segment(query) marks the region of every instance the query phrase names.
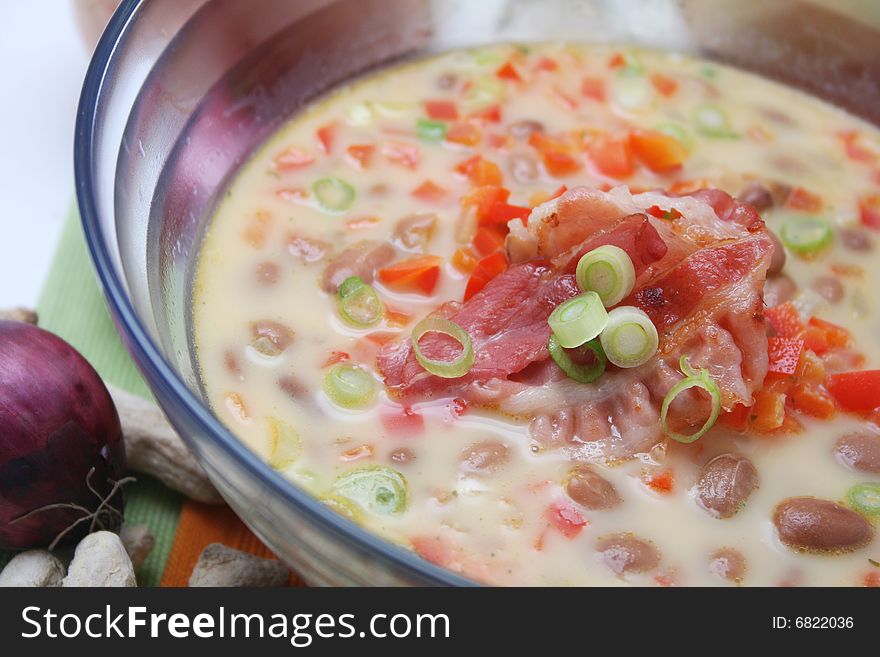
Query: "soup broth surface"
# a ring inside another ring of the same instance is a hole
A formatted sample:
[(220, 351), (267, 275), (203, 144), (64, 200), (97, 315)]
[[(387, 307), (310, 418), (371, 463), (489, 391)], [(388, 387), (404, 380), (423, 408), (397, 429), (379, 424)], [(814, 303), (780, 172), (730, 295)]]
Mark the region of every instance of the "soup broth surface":
[[(571, 497), (572, 452), (548, 447), (533, 438), (528, 420), (444, 395), (402, 401), (386, 391), (375, 357), (384, 343), (408, 337), (417, 323), (447, 301), (462, 301), (476, 264), (494, 248), (478, 245), (467, 195), (487, 180), (510, 190), (506, 203), (521, 213), (553, 197), (561, 187), (661, 189), (680, 194), (709, 186), (754, 203), (769, 228), (779, 235), (791, 217), (819, 217), (831, 228), (831, 243), (812, 253), (788, 251), (783, 273), (767, 278), (765, 304), (792, 303), (805, 323), (815, 317), (848, 330), (847, 346), (828, 350), (819, 357), (828, 372), (880, 368), (880, 325), (876, 289), (880, 268), (874, 249), (880, 217), (877, 195), (880, 136), (874, 128), (816, 99), (751, 74), (690, 57), (628, 48), (551, 44), (456, 51), (374, 73), (324, 97), (285, 124), (234, 177), (205, 233), (192, 294), (192, 327), (204, 389), (215, 412), (248, 446), (298, 484), (373, 531), (449, 569), (490, 584), (565, 585), (877, 585), (880, 544), (875, 536), (859, 547), (829, 554), (798, 550), (783, 544), (773, 520), (777, 504), (790, 497), (812, 496), (844, 505), (848, 489), (862, 482), (880, 483), (880, 474), (850, 468), (834, 452), (840, 437), (857, 432), (880, 441), (871, 414), (805, 412), (787, 388), (784, 425), (761, 431), (745, 415), (746, 430), (725, 413), (710, 431), (690, 445), (668, 440), (630, 460), (583, 464), (613, 486), (619, 503), (608, 509), (589, 509)], [(365, 328), (344, 321), (337, 292), (327, 291), (326, 270), (340, 253), (364, 240), (383, 246), (375, 271), (418, 256), (434, 256), (408, 289), (372, 270), (370, 283), (385, 309), (382, 321)], [(747, 457), (757, 472), (758, 486), (730, 518), (718, 518), (699, 503), (697, 485), (704, 464), (724, 452)], [(372, 397), (348, 409), (327, 395), (327, 373), (339, 366), (358, 366), (373, 385)], [(681, 165), (664, 168), (627, 149), (634, 130), (668, 134), (686, 150)], [(621, 565), (607, 536), (641, 538), (652, 554), (640, 568)], [(385, 479), (339, 483), (352, 470), (375, 477), (365, 466), (378, 466)], [(622, 155), (595, 146), (604, 137), (625, 145)], [(563, 157), (548, 155), (546, 139), (558, 140)], [(475, 173), (473, 162), (497, 164), (496, 169)]]

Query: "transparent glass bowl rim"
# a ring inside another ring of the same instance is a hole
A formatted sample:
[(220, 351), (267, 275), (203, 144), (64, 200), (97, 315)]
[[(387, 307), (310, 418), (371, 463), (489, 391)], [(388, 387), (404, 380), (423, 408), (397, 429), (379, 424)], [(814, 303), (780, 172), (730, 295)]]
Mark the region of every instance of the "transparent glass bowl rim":
[(268, 493), (298, 507), (312, 523), (338, 540), (353, 543), (379, 557), (382, 562), (425, 584), (450, 585), (474, 585), (471, 581), (421, 559), (409, 550), (391, 543), (347, 520), (273, 470), (224, 426), (184, 383), (164, 358), (139, 318), (116, 270), (102, 230), (96, 200), (93, 155), (98, 124), (98, 110), (103, 82), (114, 61), (114, 54), (125, 30), (143, 0), (125, 0), (113, 15), (98, 43), (88, 67), (81, 92), (75, 123), (74, 168), (77, 203), (88, 249), (106, 298), (120, 328), (128, 338), (127, 345), (147, 378), (160, 386), (179, 402), (190, 422), (202, 428), (204, 436), (240, 465), (246, 476), (256, 478), (267, 486)]

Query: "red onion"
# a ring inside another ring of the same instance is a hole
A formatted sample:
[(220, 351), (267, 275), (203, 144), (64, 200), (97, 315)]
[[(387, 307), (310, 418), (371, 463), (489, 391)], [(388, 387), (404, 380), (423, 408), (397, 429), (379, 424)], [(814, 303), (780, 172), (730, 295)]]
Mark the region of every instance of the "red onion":
[(27, 548), (77, 540), (93, 529), (116, 530), (121, 523), (123, 503), (120, 485), (125, 463), (125, 454), (119, 418), (110, 396), (100, 377), (86, 360), (62, 339), (37, 327), (15, 321), (0, 321), (0, 548)]

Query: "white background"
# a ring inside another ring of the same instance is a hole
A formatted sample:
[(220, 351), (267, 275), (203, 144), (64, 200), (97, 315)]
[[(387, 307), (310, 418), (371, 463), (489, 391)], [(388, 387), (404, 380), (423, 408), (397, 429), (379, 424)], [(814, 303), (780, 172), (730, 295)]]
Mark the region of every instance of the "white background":
[(34, 306), (47, 271), (61, 227), (73, 200), (73, 141), (76, 106), (89, 55), (75, 22), (70, 0), (0, 0), (0, 308), (18, 305)]

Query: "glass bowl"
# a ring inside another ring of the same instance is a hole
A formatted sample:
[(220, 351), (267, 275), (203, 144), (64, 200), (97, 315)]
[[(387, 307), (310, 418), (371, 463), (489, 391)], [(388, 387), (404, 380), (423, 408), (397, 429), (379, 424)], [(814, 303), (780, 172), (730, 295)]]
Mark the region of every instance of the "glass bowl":
[(312, 584), (469, 584), (467, 579), (423, 561), (405, 548), (386, 542), (334, 513), (274, 471), (236, 439), (211, 412), (200, 389), (190, 336), (189, 295), (193, 257), (218, 193), (252, 151), (305, 102), (337, 84), (384, 64), (453, 48), (502, 41), (586, 41), (625, 42), (698, 54), (756, 71), (824, 97), (876, 123), (880, 121), (880, 5), (856, 0), (777, 0), (771, 3), (718, 0), (357, 0), (129, 0), (122, 3), (99, 42), (85, 80), (77, 116), (75, 150), (76, 191), (87, 243), (117, 328), (157, 400), (231, 507), (268, 546)]

